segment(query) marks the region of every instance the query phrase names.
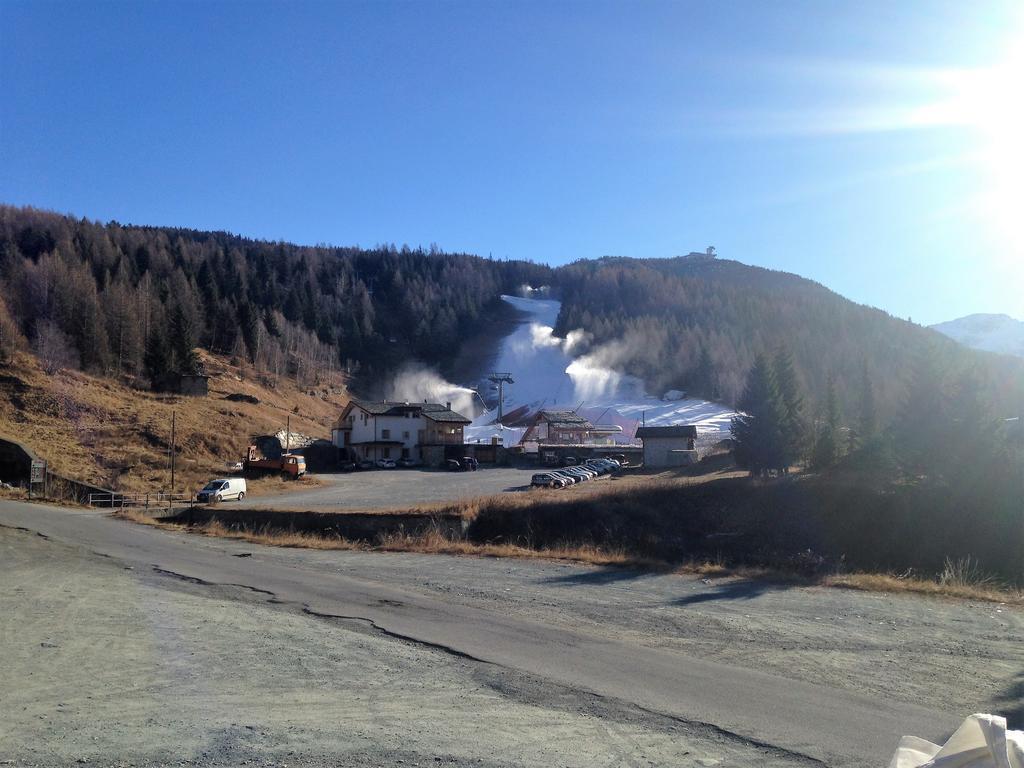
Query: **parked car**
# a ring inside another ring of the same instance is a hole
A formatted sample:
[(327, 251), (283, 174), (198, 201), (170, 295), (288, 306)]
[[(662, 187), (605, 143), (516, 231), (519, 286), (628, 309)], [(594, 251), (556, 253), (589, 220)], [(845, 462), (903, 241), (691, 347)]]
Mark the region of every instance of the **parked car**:
[(610, 460), (614, 461), (621, 467), (627, 466), (629, 462), (626, 456), (620, 453), (621, 454), (613, 454), (608, 457)]
[(376, 467), (375, 462), (369, 459), (364, 459), (358, 462), (358, 469), (363, 470), (370, 470)]
[(575, 471), (573, 468), (563, 468), (562, 472), (573, 479), (577, 483), (583, 482), (590, 479), (590, 475), (585, 473)]
[(573, 485), (580, 481), (580, 478), (563, 470), (553, 470), (549, 473), (563, 479), (566, 485)]
[(578, 464), (578, 459), (573, 456), (567, 456), (562, 458), (561, 463), (564, 466), (572, 466)]
[(597, 477), (597, 473), (593, 471), (580, 466), (566, 467), (564, 471), (575, 475), (585, 480), (589, 480)]
[(558, 488), (565, 487), (566, 483), (565, 479), (552, 473), (539, 473), (533, 475), (531, 481), (531, 486), (535, 487)]
[(356, 471), (359, 467), (358, 463), (354, 461), (342, 461), (339, 465), (338, 470), (344, 472)]
[(447, 459), (445, 462), (445, 469), (449, 471), (462, 471), (463, 468), (459, 461), (454, 459)]
[(383, 469), (392, 469), (397, 467), (395, 460), (388, 458), (382, 458), (377, 460), (376, 460), (375, 464), (378, 468)]
[(234, 499), (240, 501), (244, 499), (246, 494), (246, 482), (244, 478), (222, 478), (210, 481), (204, 488), (197, 492), (196, 499), (198, 503), (217, 503), (222, 501)]
[(397, 460), (396, 464), (400, 467), (407, 468), (419, 466), (421, 462), (415, 459), (409, 457), (405, 457)]
[(475, 457), (466, 456), (462, 458), (461, 463), (464, 468), (468, 471), (475, 471), (478, 469), (479, 463)]

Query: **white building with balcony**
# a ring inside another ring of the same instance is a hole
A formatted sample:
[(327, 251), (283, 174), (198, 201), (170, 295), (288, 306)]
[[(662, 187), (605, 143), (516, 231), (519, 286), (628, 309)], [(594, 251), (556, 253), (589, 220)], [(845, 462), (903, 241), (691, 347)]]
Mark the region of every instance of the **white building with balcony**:
[(444, 456), (445, 446), (462, 446), (464, 442), (463, 429), (471, 420), (452, 410), (449, 404), (351, 400), (332, 429), (332, 442), (354, 459), (396, 459), (405, 458), (436, 464), (436, 455)]

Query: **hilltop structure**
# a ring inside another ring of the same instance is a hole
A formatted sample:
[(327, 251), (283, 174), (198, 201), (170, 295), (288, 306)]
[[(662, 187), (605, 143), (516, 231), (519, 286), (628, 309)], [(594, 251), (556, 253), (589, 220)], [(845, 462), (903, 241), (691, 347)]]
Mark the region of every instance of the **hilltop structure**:
[(717, 253), (714, 246), (708, 246), (704, 252), (690, 252), (685, 258), (696, 260), (710, 260), (717, 257)]

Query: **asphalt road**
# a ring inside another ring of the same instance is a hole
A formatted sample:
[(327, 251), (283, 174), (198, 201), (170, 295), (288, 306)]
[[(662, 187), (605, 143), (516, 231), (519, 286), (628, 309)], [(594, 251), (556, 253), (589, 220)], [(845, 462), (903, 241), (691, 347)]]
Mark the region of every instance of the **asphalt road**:
[(447, 472), (438, 470), (408, 469), (374, 470), (332, 474), (319, 474), (315, 476), (320, 485), (305, 489), (299, 483), (295, 489), (272, 495), (246, 498), (245, 503), (246, 508), (311, 510), (338, 509), (374, 509), (413, 506), (493, 494), (508, 491), (514, 492), (527, 489), (535, 469), (499, 468), (481, 468), (474, 472)]
[[(381, 633), (475, 662), (520, 672), (583, 695), (592, 695), (681, 723), (702, 725), (799, 763), (814, 761), (836, 766), (885, 765), (900, 737), (908, 733), (938, 741), (953, 730), (965, 713), (917, 705), (893, 696), (868, 694), (699, 657), (671, 647), (648, 645), (626, 632), (602, 632), (592, 620), (548, 620), (546, 612), (522, 610), (511, 595), (508, 605), (446, 594), (444, 590), (417, 587), (374, 564), (415, 562), (417, 570), (433, 571), (431, 578), (441, 581), (453, 559), (372, 555), (354, 561), (345, 553), (291, 551), (171, 533), (111, 519), (99, 513), (0, 501), (0, 524), (37, 532), (58, 541), (86, 548), (137, 569), (150, 569), (206, 584), (238, 586), (275, 602), (301, 606), (308, 614), (362, 620)], [(561, 578), (583, 577), (592, 570), (577, 567)], [(473, 559), (460, 559), (457, 567), (473, 569)], [(552, 584), (549, 599), (558, 602), (557, 588)]]

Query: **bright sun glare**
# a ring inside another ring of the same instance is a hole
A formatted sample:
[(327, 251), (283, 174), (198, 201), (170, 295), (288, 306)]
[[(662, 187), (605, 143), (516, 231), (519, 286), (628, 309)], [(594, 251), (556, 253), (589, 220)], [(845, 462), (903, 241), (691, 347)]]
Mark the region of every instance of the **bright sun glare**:
[(923, 124), (963, 126), (974, 135), (974, 150), (972, 154), (984, 176), (985, 191), (975, 203), (1004, 251), (995, 255), (1003, 262), (1018, 265), (1024, 260), (1024, 223), (1021, 219), (1024, 196), (1024, 100), (1020, 96), (1024, 83), (1024, 40), (1003, 61), (993, 67), (945, 71), (939, 79), (948, 96), (925, 109), (919, 115)]

